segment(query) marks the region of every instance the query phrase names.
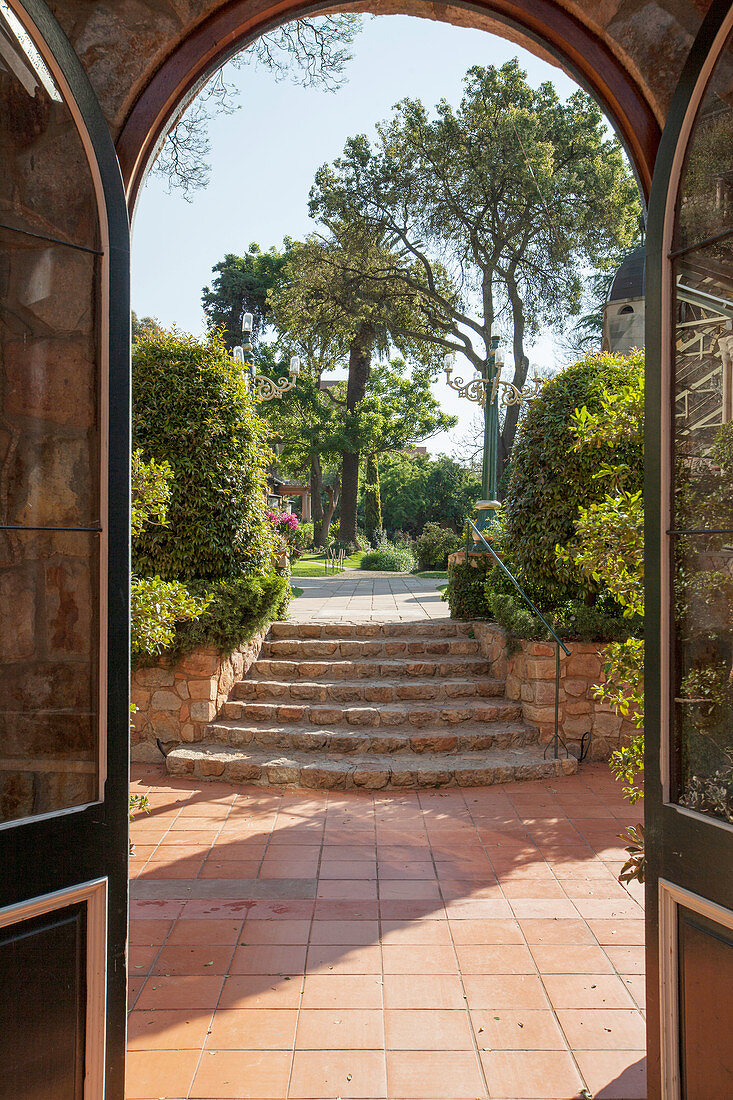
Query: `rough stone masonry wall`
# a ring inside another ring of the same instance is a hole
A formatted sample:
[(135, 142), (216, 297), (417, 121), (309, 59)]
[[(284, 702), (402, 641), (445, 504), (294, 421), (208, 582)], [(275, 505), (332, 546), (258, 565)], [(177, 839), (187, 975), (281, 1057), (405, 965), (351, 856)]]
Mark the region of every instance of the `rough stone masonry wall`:
[[(566, 743), (577, 751), (584, 733), (591, 731), (590, 759), (607, 760), (612, 752), (631, 737), (637, 729), (632, 722), (617, 715), (610, 706), (595, 699), (594, 688), (602, 679), (603, 643), (567, 642), (571, 656), (560, 653), (559, 730)], [(521, 641), (516, 652), (509, 654), (504, 632), (496, 624), (478, 623), (476, 629), (483, 656), (492, 663), (492, 674), (498, 678), (506, 676), (506, 694), (510, 699), (521, 701), (524, 721), (539, 728), (542, 744), (548, 743), (554, 735), (555, 680), (555, 645), (531, 641)]]
[(235, 682), (242, 679), (258, 656), (267, 631), (265, 630), (227, 657), (212, 648), (197, 649), (173, 666), (162, 660), (154, 665), (136, 669), (131, 676), (131, 701), (138, 708), (133, 717), (131, 735), (131, 757), (133, 761), (160, 762), (161, 755), (156, 742), (157, 738), (165, 745), (204, 740), (205, 727), (220, 711), (227, 699)]

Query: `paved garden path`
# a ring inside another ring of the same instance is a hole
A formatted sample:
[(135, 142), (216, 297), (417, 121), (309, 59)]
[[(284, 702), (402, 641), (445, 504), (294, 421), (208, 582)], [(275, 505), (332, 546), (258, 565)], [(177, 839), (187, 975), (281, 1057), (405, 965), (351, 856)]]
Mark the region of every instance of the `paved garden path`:
[(401, 574), (371, 574), (356, 570), (346, 570), (342, 573), (322, 578), (294, 578), (293, 583), (303, 590), (303, 594), (292, 602), (289, 611), (289, 618), (300, 622), (327, 621), (386, 621), (390, 622), (449, 618), (449, 609), (437, 585), (443, 582)]
[(128, 1100), (347, 1100), (563, 1100), (591, 1095), (598, 1100), (634, 1100), (644, 1097), (643, 920), (639, 890), (626, 891), (616, 880), (623, 852), (616, 833), (640, 812), (623, 801), (606, 765), (584, 765), (578, 776), (481, 788), (393, 792), (282, 791), (172, 778), (156, 767), (136, 768), (132, 789), (148, 793), (153, 811), (133, 822), (129, 1056)]

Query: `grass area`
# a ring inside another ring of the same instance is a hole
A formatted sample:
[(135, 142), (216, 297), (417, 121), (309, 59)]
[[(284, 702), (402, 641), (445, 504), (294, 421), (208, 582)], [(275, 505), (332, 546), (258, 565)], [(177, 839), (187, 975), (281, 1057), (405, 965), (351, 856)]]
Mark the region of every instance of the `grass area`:
[[(304, 554), (296, 561), (291, 562), (292, 577), (299, 577), (314, 578), (333, 575), (334, 571), (331, 565), (327, 563), (327, 559), (324, 554), (311, 551)], [(359, 568), (364, 552), (359, 551), (344, 560), (344, 568)], [(335, 573), (341, 573), (342, 569), (336, 568)]]
[(436, 570), (438, 571), (419, 571), (412, 575), (426, 579), (447, 579), (447, 571)]

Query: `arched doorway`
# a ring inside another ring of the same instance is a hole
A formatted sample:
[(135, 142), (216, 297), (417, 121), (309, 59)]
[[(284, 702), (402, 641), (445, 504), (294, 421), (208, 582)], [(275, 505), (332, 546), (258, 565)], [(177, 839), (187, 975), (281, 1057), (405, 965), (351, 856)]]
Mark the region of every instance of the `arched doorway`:
[[(8, 843), (4, 880), (6, 905), (16, 908), (50, 895), (107, 879), (111, 890), (106, 1064), (107, 1096), (121, 1097), (121, 1009), (124, 1004), (124, 890), (120, 885), (125, 863), (125, 770), (126, 574), (127, 344), (126, 226), (122, 214), (122, 194), (108, 134), (117, 136), (119, 158), (132, 202), (159, 138), (185, 99), (222, 60), (266, 27), (313, 8), (269, 6), (252, 16), (239, 3), (226, 4), (207, 17), (206, 4), (192, 4), (187, 16), (132, 15), (123, 3), (81, 15), (74, 3), (56, 5), (73, 50), (42, 3), (30, 0), (17, 7), (25, 32), (53, 74), (85, 148), (78, 172), (93, 200), (84, 226), (100, 226), (94, 240), (45, 239), (45, 245), (82, 252), (111, 274), (107, 282), (96, 274), (85, 283), (66, 278), (55, 294), (40, 295), (31, 302), (53, 299), (62, 315), (81, 303), (101, 320), (93, 332), (94, 391), (104, 411), (108, 396), (100, 381), (110, 377), (109, 434), (103, 416), (95, 421), (87, 474), (101, 486), (87, 522), (49, 512), (35, 525), (28, 519), (7, 526), (54, 536), (109, 536), (110, 556), (88, 551), (82, 570), (108, 577), (108, 586), (88, 583), (90, 631), (86, 647), (86, 670), (76, 668), (72, 683), (92, 685), (90, 668), (108, 664), (111, 674), (87, 709), (94, 717), (92, 768), (73, 772), (101, 778), (99, 744), (108, 741), (106, 784), (81, 792), (5, 832)], [(590, 2), (575, 17), (557, 3), (502, 3), (444, 10), (445, 18), (485, 18), (487, 29), (498, 29), (558, 58), (600, 97), (625, 140), (645, 190), (649, 189), (665, 107), (700, 19), (694, 5), (642, 5), (639, 26), (599, 24)], [(710, 903), (692, 932), (670, 923), (667, 935), (687, 936), (691, 960), (703, 935), (718, 945), (719, 959), (694, 973), (721, 978), (729, 967), (726, 936), (709, 925), (726, 926), (719, 911), (731, 905), (719, 876), (730, 866), (730, 830), (719, 825), (709, 848), (715, 859), (697, 859), (712, 826), (697, 810), (678, 815), (673, 770), (653, 832), (654, 874)], [(729, 5), (721, 3), (701, 35), (678, 113), (669, 132), (665, 181), (651, 197), (659, 220), (658, 319), (672, 292), (662, 248), (677, 192), (681, 156), (714, 60), (719, 56), (728, 28), (718, 29)], [(705, 1077), (705, 1066), (680, 1059), (678, 1021), (682, 1015), (686, 1035), (698, 1026), (706, 1045), (713, 1035), (693, 983), (679, 987), (675, 956), (666, 987), (678, 991), (665, 1009), (664, 1085), (652, 1081), (652, 1096), (708, 1096), (720, 1086)], [(43, 1098), (103, 1096), (99, 1068), (104, 1044), (99, 1035), (82, 1063), (79, 1052), (92, 1032), (76, 1026), (89, 1002), (94, 962), (83, 975), (77, 938), (73, 939), (59, 981), (82, 974), (77, 986), (75, 1027), (66, 1047), (73, 1055), (31, 1095)], [(42, 1052), (53, 1053), (59, 1044), (49, 1040), (48, 1015), (39, 999), (44, 990), (28, 981), (20, 993), (37, 999), (35, 1014), (26, 1012), (24, 1032), (4, 1032), (14, 1054), (32, 1049), (33, 1020)], [(20, 339), (20, 396), (29, 397), (34, 360), (27, 338)], [(54, 548), (42, 545), (36, 560), (45, 579), (60, 576)], [(20, 594), (25, 588), (15, 580), (11, 595), (15, 616), (11, 638), (22, 641)], [(649, 450), (652, 478), (659, 480), (662, 439), (652, 431)], [(33, 113), (19, 113), (17, 131), (24, 142), (37, 138)], [(42, 417), (36, 437), (54, 453), (53, 417)], [(48, 396), (54, 376), (50, 359), (41, 359), (41, 391)], [(650, 529), (650, 563), (660, 561), (660, 524)], [(40, 447), (28, 466), (35, 485), (45, 477)], [(57, 477), (55, 506), (64, 491), (79, 484), (77, 474)], [(670, 330), (650, 328), (650, 345), (663, 349)], [(68, 359), (73, 385), (86, 377), (83, 363)], [(658, 689), (662, 674), (658, 663), (648, 668), (648, 687)], [(13, 225), (6, 231), (38, 241), (37, 229)], [(650, 630), (653, 657), (658, 660), (661, 619)], [(82, 408), (77, 403), (64, 430), (79, 429)], [(14, 264), (23, 251), (14, 236), (6, 249)], [(25, 1076), (10, 1086), (9, 1097), (27, 1093)], [(38, 907), (24, 916), (39, 923), (49, 910)], [(89, 894), (74, 897), (73, 905), (94, 908)], [(102, 737), (99, 715), (107, 713), (111, 735)], [(725, 1066), (723, 1038), (712, 1067)], [(15, 667), (8, 682), (21, 683), (24, 671)], [(87, 1014), (90, 1025), (101, 1005), (97, 1001)], [(32, 617), (34, 627), (51, 620), (41, 614)], [(677, 832), (669, 823), (670, 813), (682, 824)], [(661, 63), (658, 55), (663, 43), (671, 44)], [(667, 919), (680, 921), (679, 913), (669, 908)], [(17, 51), (18, 36), (4, 34)], [(86, 83), (85, 66), (95, 91)]]

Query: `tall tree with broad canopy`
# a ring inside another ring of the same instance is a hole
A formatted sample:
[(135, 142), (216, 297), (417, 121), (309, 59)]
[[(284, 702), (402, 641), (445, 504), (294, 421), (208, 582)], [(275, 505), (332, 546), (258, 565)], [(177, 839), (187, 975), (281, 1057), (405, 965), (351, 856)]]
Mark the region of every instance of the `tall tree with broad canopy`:
[(230, 350), (235, 346), (243, 343), (243, 316), (248, 312), (253, 315), (252, 337), (256, 340), (268, 325), (269, 300), (268, 295), (285, 277), (284, 270), (292, 243), (286, 238), (281, 251), (273, 247), (264, 252), (254, 241), (242, 258), (230, 252), (211, 269), (216, 276), (211, 285), (203, 288), (202, 303), (210, 332), (219, 330)]
[[(342, 471), (340, 513), (341, 539), (346, 542), (356, 541), (358, 480), (362, 447), (367, 443), (364, 401), (367, 397), (374, 358), (386, 359), (393, 348), (414, 365), (421, 380), (416, 391), (422, 394), (438, 364), (435, 346), (425, 339), (429, 324), (417, 273), (412, 284), (381, 276), (385, 269), (400, 266), (373, 230), (360, 221), (334, 220), (329, 239), (309, 238), (305, 243), (292, 246), (282, 283), (270, 293), (271, 306), (281, 337), (304, 347), (315, 343), (322, 348), (325, 340), (330, 351), (348, 362), (348, 377), (344, 395), (339, 398), (329, 389), (327, 400), (342, 404)], [(447, 298), (453, 293), (443, 271), (436, 265), (436, 277)], [(439, 428), (431, 428), (424, 434), (430, 434)]]
[[(580, 312), (584, 282), (592, 272), (616, 265), (618, 255), (636, 239), (639, 209), (638, 191), (618, 141), (609, 135), (598, 105), (580, 90), (563, 103), (549, 82), (532, 89), (516, 58), (499, 68), (474, 66), (465, 76), (463, 97), (457, 109), (441, 100), (432, 117), (419, 99), (399, 102), (391, 119), (379, 125), (374, 144), (363, 134), (348, 140), (341, 158), (319, 170), (311, 194), (310, 211), (333, 234), (345, 224), (382, 242), (382, 265), (373, 263), (358, 272), (359, 252), (352, 254), (351, 282), (364, 301), (374, 298), (378, 285), (388, 283), (418, 296), (426, 323), (418, 332), (408, 324), (391, 326), (392, 339), (418, 339), (463, 355), (478, 372), (487, 373), (491, 332), (511, 332), (515, 386), (522, 387), (528, 372), (527, 342), (544, 326), (562, 329), (568, 316)], [(500, 469), (508, 458), (516, 430), (519, 406), (508, 408), (500, 439)], [(445, 293), (446, 276), (458, 293)]]

